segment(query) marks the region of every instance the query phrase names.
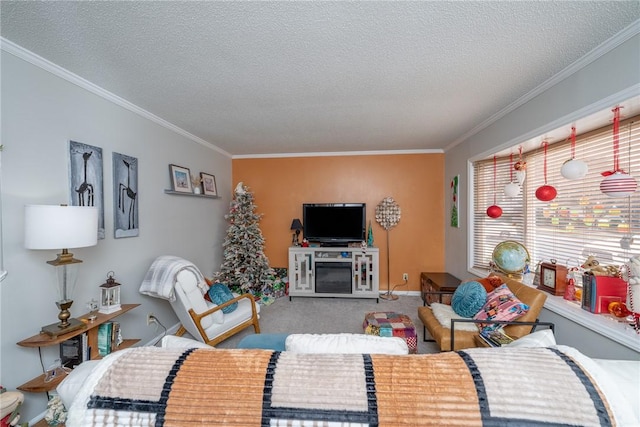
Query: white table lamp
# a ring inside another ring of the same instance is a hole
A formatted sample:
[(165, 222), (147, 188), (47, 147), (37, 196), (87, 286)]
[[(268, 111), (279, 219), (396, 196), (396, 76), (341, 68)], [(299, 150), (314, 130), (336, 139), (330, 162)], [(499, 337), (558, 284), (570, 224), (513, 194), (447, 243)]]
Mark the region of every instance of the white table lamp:
[(69, 309), (73, 302), (72, 297), (76, 282), (78, 265), (82, 261), (74, 258), (72, 253), (68, 252), (68, 248), (77, 248), (97, 245), (98, 225), (98, 210), (94, 207), (88, 207), (57, 205), (26, 205), (25, 210), (25, 245), (26, 249), (49, 250), (62, 249), (55, 260), (46, 262), (55, 267), (57, 275), (57, 282), (59, 299), (56, 303), (60, 311), (58, 318), (60, 322), (42, 327), (42, 332), (54, 337), (83, 327), (84, 323), (76, 319), (71, 319)]

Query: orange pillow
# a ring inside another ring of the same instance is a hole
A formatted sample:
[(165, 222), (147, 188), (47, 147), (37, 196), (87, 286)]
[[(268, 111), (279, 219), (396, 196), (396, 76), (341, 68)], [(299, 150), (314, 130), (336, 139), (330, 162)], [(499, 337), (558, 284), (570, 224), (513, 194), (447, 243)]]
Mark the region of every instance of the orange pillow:
[[(204, 295), (204, 299), (207, 301), (212, 302), (211, 298), (210, 297), (208, 292), (207, 291)], [(212, 280), (205, 277), (205, 280), (208, 286), (210, 287), (213, 285), (213, 281)]]
[(476, 281), (478, 282), (483, 285), (483, 286), (487, 292), (491, 292), (496, 288), (503, 284), (501, 277), (491, 275), (485, 278), (479, 279)]

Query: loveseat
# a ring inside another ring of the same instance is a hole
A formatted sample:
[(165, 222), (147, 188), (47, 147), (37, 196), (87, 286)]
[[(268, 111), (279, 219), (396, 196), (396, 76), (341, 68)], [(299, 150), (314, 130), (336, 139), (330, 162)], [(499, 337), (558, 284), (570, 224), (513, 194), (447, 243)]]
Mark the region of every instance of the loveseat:
[(536, 425), (639, 425), (637, 377), (640, 373), (640, 361), (607, 361), (591, 359), (570, 347), (553, 345), (553, 341), (532, 339), (540, 331), (503, 348), (477, 348), (456, 352), (414, 355), (355, 353), (303, 353), (255, 349), (222, 350), (187, 341), (164, 348), (140, 347), (115, 352), (88, 368), (77, 367), (62, 384), (73, 381), (77, 386), (69, 404), (70, 410), (66, 426), (146, 426), (155, 425), (188, 426), (331, 425), (427, 426)]
[[(418, 307), (418, 316), (433, 339), (438, 345), (441, 351), (451, 351), (452, 329), (454, 330), (454, 350), (477, 347), (478, 343), (479, 329), (473, 325), (465, 331), (460, 325), (464, 322), (458, 322), (459, 317), (454, 317), (453, 321), (446, 321), (437, 318), (433, 308), (446, 308), (434, 302), (431, 306)], [(528, 312), (516, 320), (518, 323), (506, 325), (503, 330), (507, 335), (515, 339), (520, 338), (532, 332), (539, 316), (547, 297), (545, 293), (506, 276), (497, 275), (501, 280), (520, 301), (529, 306)]]

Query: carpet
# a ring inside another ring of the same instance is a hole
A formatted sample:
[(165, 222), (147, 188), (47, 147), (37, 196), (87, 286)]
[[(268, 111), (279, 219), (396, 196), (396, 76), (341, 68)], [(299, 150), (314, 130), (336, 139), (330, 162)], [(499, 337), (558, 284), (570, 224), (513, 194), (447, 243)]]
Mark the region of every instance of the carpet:
[[(423, 326), (417, 315), (417, 308), (423, 304), (420, 296), (412, 296), (400, 295), (396, 301), (389, 301), (380, 299), (378, 304), (375, 299), (361, 299), (318, 297), (294, 297), (290, 302), (288, 297), (277, 298), (272, 304), (261, 306), (260, 319), (261, 333), (311, 333), (315, 334), (332, 333), (363, 333), (362, 324), (366, 313), (374, 311), (392, 311), (408, 315), (414, 323), (418, 340), (418, 354), (439, 353), (437, 345), (432, 342), (423, 342)], [(252, 328), (248, 328), (215, 346), (219, 348), (235, 348), (240, 340), (246, 336), (254, 333)]]

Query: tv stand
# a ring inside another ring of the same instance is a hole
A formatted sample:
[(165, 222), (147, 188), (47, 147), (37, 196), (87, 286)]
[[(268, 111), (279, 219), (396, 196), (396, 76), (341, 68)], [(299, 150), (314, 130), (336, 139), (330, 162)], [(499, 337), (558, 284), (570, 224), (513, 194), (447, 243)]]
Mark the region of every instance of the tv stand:
[(379, 299), (379, 248), (343, 247), (289, 247), (289, 298), (296, 296), (319, 297), (367, 298)]
[(320, 242), (319, 245), (319, 247), (348, 247), (348, 245), (344, 243), (334, 242)]

